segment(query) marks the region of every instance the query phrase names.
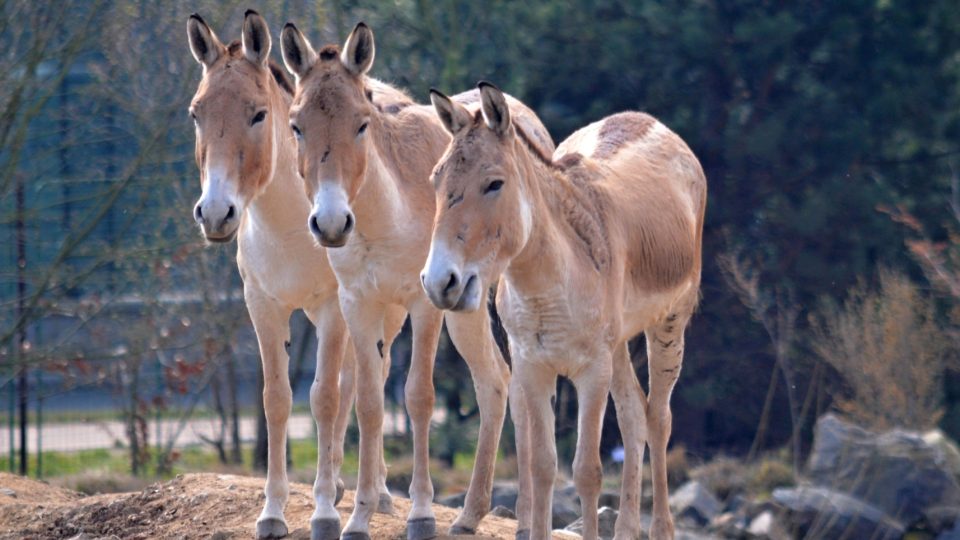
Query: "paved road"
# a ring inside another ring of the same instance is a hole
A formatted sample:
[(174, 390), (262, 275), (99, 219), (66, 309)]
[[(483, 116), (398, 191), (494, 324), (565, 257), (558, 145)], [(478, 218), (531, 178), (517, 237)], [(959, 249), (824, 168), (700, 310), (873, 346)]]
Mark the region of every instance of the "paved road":
[[(103, 421), (97, 422), (54, 423), (42, 425), (42, 450), (47, 451), (71, 451), (118, 447), (126, 444), (125, 427), (121, 421)], [(201, 435), (212, 438), (219, 432), (219, 421), (212, 419), (194, 419), (189, 421), (178, 438), (175, 446), (184, 447), (202, 443)], [(309, 414), (293, 414), (288, 423), (288, 436), (294, 440), (314, 437), (314, 420)], [(158, 440), (166, 441), (177, 430), (178, 422), (174, 420), (149, 421), (149, 437), (152, 445)], [(385, 417), (384, 433), (392, 434), (405, 432), (405, 423), (402, 415), (387, 413)], [(245, 442), (253, 441), (255, 436), (255, 418), (243, 416), (240, 420), (240, 437)], [(10, 433), (5, 424), (0, 431), (0, 455), (8, 454)], [(31, 452), (36, 452), (38, 440), (38, 429), (32, 425), (28, 430), (28, 447)], [(436, 410), (432, 419), (435, 423), (444, 421), (445, 411)], [(19, 448), (19, 432), (14, 435), (15, 448)]]

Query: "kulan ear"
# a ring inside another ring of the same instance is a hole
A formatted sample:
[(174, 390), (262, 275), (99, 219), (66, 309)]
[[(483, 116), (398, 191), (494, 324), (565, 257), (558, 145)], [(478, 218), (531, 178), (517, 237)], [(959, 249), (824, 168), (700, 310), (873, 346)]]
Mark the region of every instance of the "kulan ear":
[(295, 75), (298, 81), (307, 74), (317, 60), (318, 56), (307, 39), (297, 28), (293, 23), (288, 22), (284, 27), (281, 34), (281, 48), (283, 60), (285, 65), (290, 72)]
[(242, 31), (242, 49), (244, 54), (247, 59), (256, 64), (263, 66), (267, 65), (272, 44), (269, 31), (266, 22), (260, 14), (253, 10), (246, 10)]
[(205, 21), (197, 14), (193, 14), (188, 18), (187, 26), (188, 39), (191, 51), (196, 60), (206, 69), (213, 65), (220, 56), (226, 52), (225, 48)]
[(375, 48), (373, 32), (365, 23), (359, 22), (348, 37), (343, 47), (341, 54), (341, 61), (348, 71), (356, 75), (362, 75), (367, 73), (373, 64), (375, 53)]
[(501, 90), (491, 83), (482, 80), (478, 85), (481, 96), (481, 109), (482, 115), (487, 126), (499, 136), (504, 136), (508, 131), (511, 125), (510, 112), (504, 96)]
[(448, 97), (436, 89), (430, 88), (430, 99), (440, 120), (449, 133), (455, 135), (468, 126), (471, 121), (471, 116), (468, 110), (461, 105), (453, 101)]

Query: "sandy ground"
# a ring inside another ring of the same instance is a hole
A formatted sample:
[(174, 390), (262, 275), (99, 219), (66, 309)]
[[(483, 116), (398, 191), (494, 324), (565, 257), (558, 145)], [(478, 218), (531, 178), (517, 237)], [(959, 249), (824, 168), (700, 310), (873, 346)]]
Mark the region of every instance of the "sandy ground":
[[(170, 481), (152, 485), (141, 492), (85, 496), (38, 481), (0, 472), (0, 539), (56, 539), (77, 537), (90, 540), (103, 537), (129, 539), (225, 539), (253, 537), (255, 521), (263, 503), (263, 478), (212, 474), (187, 474)], [(309, 521), (313, 504), (310, 485), (293, 483), (286, 513), (290, 531), (289, 539), (310, 539)], [(376, 514), (372, 521), (371, 536), (377, 539), (405, 539), (405, 518), (410, 502), (396, 496), (393, 515)], [(455, 537), (513, 539), (516, 529), (516, 521), (487, 515), (480, 525), (477, 537)], [(446, 531), (458, 513), (455, 509), (435, 505), (439, 531)], [(344, 524), (353, 506), (353, 493), (348, 491), (338, 507)], [(555, 535), (555, 538), (579, 538), (573, 535)]]

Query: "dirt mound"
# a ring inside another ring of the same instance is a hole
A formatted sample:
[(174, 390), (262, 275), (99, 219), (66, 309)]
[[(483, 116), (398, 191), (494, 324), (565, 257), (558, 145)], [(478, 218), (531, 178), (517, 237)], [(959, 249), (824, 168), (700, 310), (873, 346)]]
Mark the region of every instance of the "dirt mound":
[[(141, 492), (85, 496), (37, 481), (0, 473), (0, 539), (28, 538), (43, 539), (70, 538), (84, 533), (88, 538), (117, 537), (126, 539), (169, 538), (252, 538), (255, 524), (264, 500), (262, 478), (212, 474), (187, 474), (165, 483), (153, 484)], [(310, 539), (309, 521), (313, 505), (310, 485), (293, 483), (285, 515), (291, 530), (290, 539)], [(375, 514), (370, 532), (376, 539), (405, 539), (405, 520), (410, 504), (408, 500), (396, 497), (393, 515)], [(487, 515), (477, 532), (481, 537), (513, 539), (516, 529), (515, 521)], [(457, 510), (435, 506), (439, 530), (446, 530), (457, 515)], [(344, 524), (353, 508), (353, 492), (348, 492), (338, 506)]]

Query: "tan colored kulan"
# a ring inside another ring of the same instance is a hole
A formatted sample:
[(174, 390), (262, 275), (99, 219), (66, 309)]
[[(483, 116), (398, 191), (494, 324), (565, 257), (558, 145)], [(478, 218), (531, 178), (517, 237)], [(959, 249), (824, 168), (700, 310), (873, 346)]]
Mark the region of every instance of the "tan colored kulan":
[[(435, 306), (463, 311), (483, 306), (477, 293), (499, 279), (497, 306), (509, 335), (513, 368), (509, 402), (517, 431), (520, 470), (519, 537), (548, 538), (551, 528), (551, 497), (557, 465), (552, 404), (558, 374), (569, 378), (576, 387), (579, 405), (578, 440), (573, 468), (575, 484), (583, 506), (584, 538), (597, 539), (597, 503), (602, 481), (599, 441), (607, 394), (612, 392), (626, 451), (616, 538), (640, 537), (640, 490), (644, 443), (650, 445), (654, 487), (652, 539), (673, 538), (674, 528), (668, 506), (666, 450), (671, 428), (670, 396), (681, 369), (685, 328), (698, 302), (701, 265), (701, 239), (707, 191), (705, 176), (697, 159), (678, 136), (649, 115), (633, 112), (615, 114), (575, 132), (550, 156), (540, 151), (523, 126), (516, 123), (502, 93), (492, 85), (481, 82), (481, 111), (476, 114), (437, 92), (431, 96), (438, 115), (454, 138), (434, 172), (437, 207), (431, 250), (424, 271), (424, 285)], [(645, 396), (630, 362), (627, 341), (642, 331), (646, 334), (651, 395)]]
[[(365, 539), (378, 494), (376, 484), (384, 410), (383, 381), (380, 369), (384, 347), (384, 320), (392, 308), (410, 314), (412, 330), (412, 357), (405, 390), (405, 404), (412, 423), (414, 439), (414, 468), (409, 492), (413, 503), (408, 518), (408, 539), (428, 538), (436, 534), (428, 450), (429, 424), (434, 411), (433, 365), (444, 314), (429, 302), (418, 277), (427, 256), (435, 207), (430, 173), (451, 138), (430, 109), (407, 100), (382, 105), (372, 98), (369, 72), (375, 56), (373, 33), (362, 23), (355, 28), (341, 48), (329, 44), (317, 52), (295, 27), (289, 23), (280, 35), (284, 61), (297, 80), (296, 96), (290, 110), (290, 128), (298, 140), (298, 165), (312, 209), (304, 224), (326, 250), (338, 282), (341, 308), (353, 339), (358, 368), (356, 409), (360, 431), (360, 461), (356, 503), (342, 538)], [(453, 526), (452, 533), (471, 533), (489, 509), (496, 453), (506, 408), (509, 371), (493, 340), (486, 310), (447, 315), (446, 322), (451, 339), (468, 364), (474, 381), (481, 417), (476, 459), (464, 507)], [(325, 505), (318, 507), (312, 527), (315, 536), (330, 537), (340, 532), (338, 515), (329, 496)], [(510, 100), (511, 112), (528, 126), (545, 148), (552, 149), (551, 139), (535, 116), (519, 102)], [(475, 92), (455, 98), (478, 106)], [(332, 495), (332, 477), (321, 489)]]

